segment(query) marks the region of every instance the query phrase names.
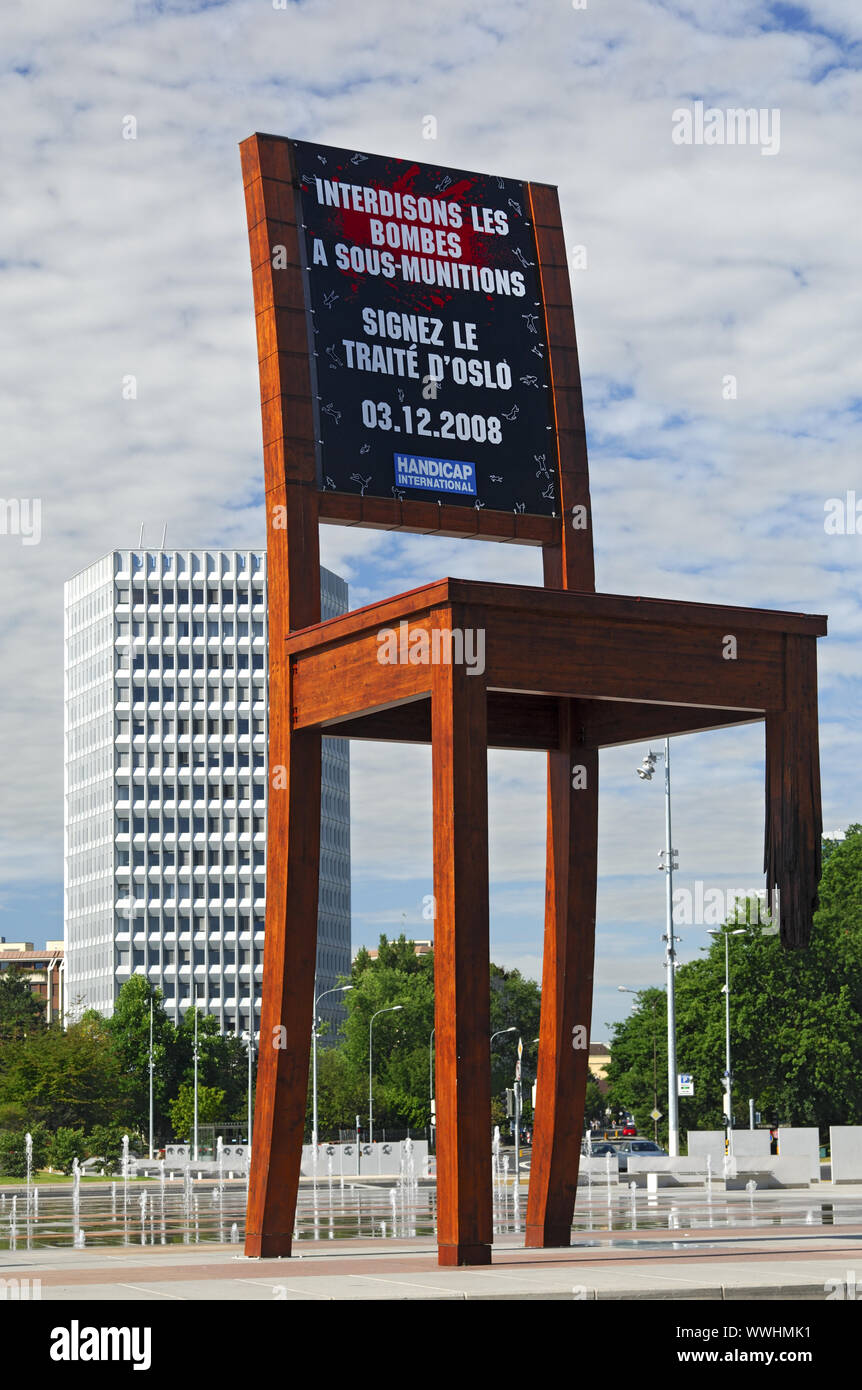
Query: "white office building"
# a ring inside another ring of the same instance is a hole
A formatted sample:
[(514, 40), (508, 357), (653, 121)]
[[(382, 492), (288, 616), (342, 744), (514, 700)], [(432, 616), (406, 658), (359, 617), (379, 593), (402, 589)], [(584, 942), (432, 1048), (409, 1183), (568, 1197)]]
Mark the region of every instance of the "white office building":
[[(267, 778), (267, 688), (266, 559), (259, 551), (117, 550), (90, 566), (65, 585), (65, 944), (67, 1008), (72, 1016), (89, 1007), (109, 1015), (121, 985), (136, 972), (163, 990), (167, 1012), (176, 1022), (192, 1003), (217, 1017), (223, 1032), (259, 1031), (264, 933)], [(318, 946), (318, 993), (350, 972), (349, 746), (347, 740), (324, 739)], [(323, 618), (347, 610), (347, 584), (336, 575), (320, 570)], [(339, 995), (324, 1000), (320, 1014), (334, 1023), (342, 1016)]]

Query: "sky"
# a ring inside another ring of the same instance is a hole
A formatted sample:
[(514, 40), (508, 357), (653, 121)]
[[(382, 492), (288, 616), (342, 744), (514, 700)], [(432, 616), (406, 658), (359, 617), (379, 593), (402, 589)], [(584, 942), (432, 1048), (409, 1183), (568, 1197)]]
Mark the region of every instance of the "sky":
[[(127, 3), (122, 0), (5, 0), (0, 19), (0, 141), (4, 216), (0, 225), (0, 499), (39, 499), (42, 533), (34, 545), (5, 521), (0, 534), (0, 935), (37, 942), (62, 937), (63, 581), (111, 549), (167, 537), (168, 547), (263, 547), (262, 456), (251, 277), (237, 144), (255, 130), (558, 185), (569, 251), (589, 445), (598, 590), (829, 614), (829, 636), (818, 644), (824, 827), (838, 830), (859, 819), (862, 523), (831, 534), (826, 519), (861, 488), (859, 347), (862, 10), (850, 0), (788, 5), (729, 0), (719, 6), (657, 0), (498, 0), (492, 7), (441, 0), (429, 7), (338, 0)], [(635, 778), (646, 744), (602, 753), (594, 1041), (629, 1010), (632, 990), (663, 982), (664, 881), (656, 871), (665, 833), (662, 782)], [(432, 889), (429, 749), (352, 744), (353, 945), (375, 944), (380, 934), (431, 935), (422, 907)], [(679, 888), (762, 888), (763, 725), (751, 725), (672, 741), (673, 817)], [(491, 956), (499, 964), (541, 977), (546, 771), (542, 754), (490, 754)], [(531, 549), (322, 527), (322, 562), (348, 580), (353, 607), (447, 575), (541, 584), (540, 553)], [(756, 109), (758, 137), (745, 144), (678, 142), (698, 102), (705, 110)], [(693, 959), (708, 940), (703, 924), (682, 929), (681, 960)], [(136, 399), (123, 398), (126, 376), (136, 377)]]

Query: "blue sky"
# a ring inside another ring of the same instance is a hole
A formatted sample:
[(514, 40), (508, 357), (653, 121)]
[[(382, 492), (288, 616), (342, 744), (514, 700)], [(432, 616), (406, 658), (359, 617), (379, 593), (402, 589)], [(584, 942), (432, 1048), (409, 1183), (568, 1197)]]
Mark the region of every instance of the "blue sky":
[[(588, 1), (584, 10), (558, 0), (501, 0), (491, 10), (449, 0), (427, 7), (311, 0), (277, 9), (267, 0), (207, 4), (7, 3), (0, 18), (0, 122), (6, 215), (0, 233), (0, 496), (42, 498), (42, 543), (0, 534), (0, 723), (4, 779), (0, 808), (0, 934), (37, 941), (62, 935), (62, 581), (111, 547), (135, 545), (140, 523), (172, 545), (262, 545), (260, 425), (250, 277), (237, 144), (255, 129), (558, 184), (569, 246), (590, 448), (598, 586), (601, 590), (829, 613), (830, 637), (820, 644), (824, 824), (835, 829), (859, 819), (862, 534), (826, 535), (824, 503), (862, 486), (859, 443), (860, 9), (840, 0), (802, 6)], [(663, 882), (655, 868), (664, 830), (661, 786), (634, 778), (643, 746), (602, 755), (600, 880), (594, 1038), (629, 1007), (616, 986), (644, 987), (662, 980)], [(430, 768), (427, 750), (353, 745), (354, 944), (373, 943), (381, 931), (428, 935), (422, 898), (431, 891)], [(673, 749), (675, 835), (682, 885), (762, 885), (763, 737), (760, 726), (676, 740)], [(515, 753), (491, 757), (492, 957), (540, 973), (544, 844), (544, 766), (541, 756)], [(540, 583), (539, 555), (525, 550), (322, 528), (323, 561), (349, 580), (354, 605), (448, 574)], [(673, 112), (694, 102), (780, 112), (780, 147), (675, 145)], [(682, 959), (696, 955), (705, 930), (683, 931)], [(122, 399), (123, 375), (137, 376), (137, 400)], [(427, 114), (439, 121), (433, 144), (421, 135)], [(138, 138), (122, 138), (130, 115)]]

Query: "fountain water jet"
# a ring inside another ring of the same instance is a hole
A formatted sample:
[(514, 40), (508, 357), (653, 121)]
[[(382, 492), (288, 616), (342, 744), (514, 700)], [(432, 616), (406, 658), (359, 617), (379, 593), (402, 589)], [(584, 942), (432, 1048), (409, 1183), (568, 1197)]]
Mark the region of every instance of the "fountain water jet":
[(29, 1214), (32, 1197), (31, 1191), (32, 1183), (33, 1143), (31, 1132), (26, 1132), (25, 1137), (26, 1178), (27, 1210)]

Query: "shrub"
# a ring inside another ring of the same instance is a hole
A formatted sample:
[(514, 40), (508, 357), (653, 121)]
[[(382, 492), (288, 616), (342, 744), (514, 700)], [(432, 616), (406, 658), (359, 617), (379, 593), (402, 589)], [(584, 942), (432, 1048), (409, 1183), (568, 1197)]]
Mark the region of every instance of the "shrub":
[[(26, 1129), (3, 1131), (0, 1135), (0, 1175), (11, 1177), (26, 1177)], [(30, 1132), (33, 1144), (32, 1168), (34, 1173), (45, 1164), (50, 1138), (42, 1123), (33, 1126)]]
[(122, 1126), (114, 1125), (101, 1125), (93, 1127), (86, 1140), (86, 1148), (87, 1156), (96, 1156), (103, 1159), (107, 1171), (113, 1173), (119, 1171), (121, 1164), (122, 1142), (123, 1134), (127, 1132)]
[(81, 1162), (87, 1155), (87, 1147), (83, 1129), (75, 1129), (67, 1127), (61, 1127), (54, 1133), (50, 1148), (49, 1155), (51, 1166), (67, 1174), (71, 1172), (73, 1159), (77, 1157)]
[(19, 1178), (26, 1176), (25, 1140), (23, 1131), (5, 1131), (0, 1136), (0, 1172), (3, 1176)]

